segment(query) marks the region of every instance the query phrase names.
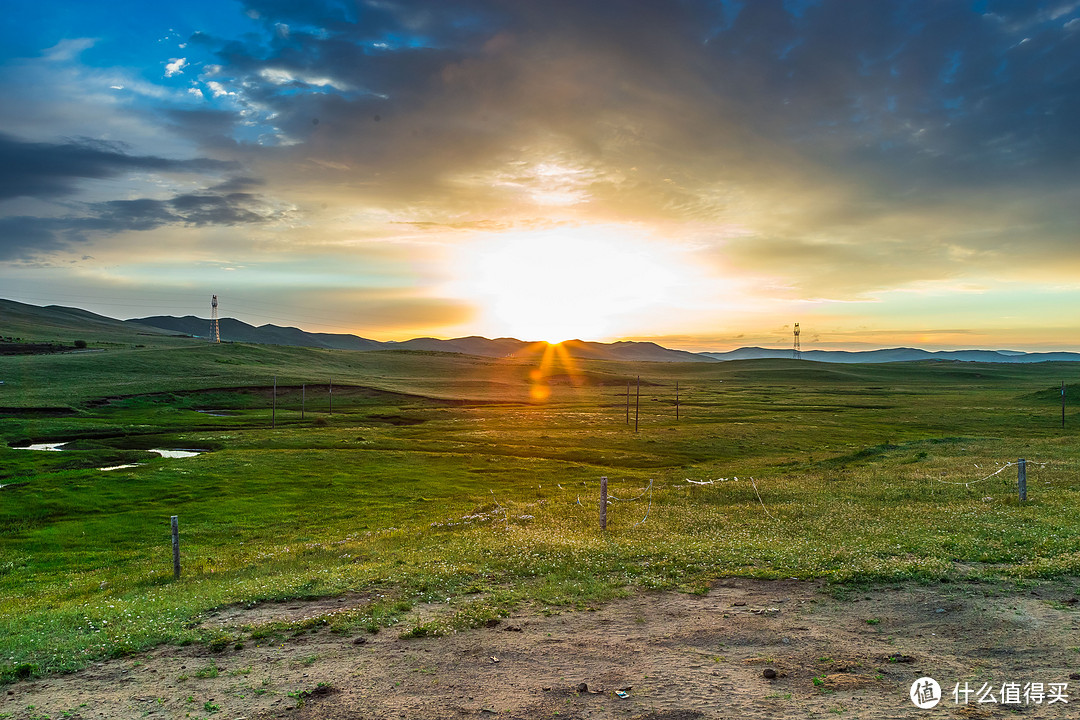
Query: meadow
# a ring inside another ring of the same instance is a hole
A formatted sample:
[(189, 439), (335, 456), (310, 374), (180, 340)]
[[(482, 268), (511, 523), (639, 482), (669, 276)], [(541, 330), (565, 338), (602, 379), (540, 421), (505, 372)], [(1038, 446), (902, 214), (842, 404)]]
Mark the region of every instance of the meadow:
[[(1026, 579), (1080, 574), (1079, 413), (1070, 407), (1062, 430), (1059, 387), (1080, 369), (1070, 364), (994, 365), (943, 362), (840, 366), (787, 359), (715, 363), (615, 363), (562, 358), (492, 359), (438, 353), (324, 351), (300, 348), (116, 338), (99, 352), (0, 357), (0, 652), (3, 681), (77, 669), (98, 658), (123, 656), (161, 643), (242, 643), (266, 628), (225, 637), (199, 624), (208, 611), (225, 606), (353, 593), (366, 597), (362, 606), (318, 620), (342, 632), (443, 633), (477, 625), (521, 607), (545, 613), (594, 606), (635, 586), (701, 592), (718, 576), (824, 578), (838, 583), (939, 582), (966, 576)], [(183, 573), (173, 580), (169, 519), (179, 516)], [(1015, 467), (1000, 468), (1022, 457), (1028, 459), (1028, 503), (1018, 503)], [(600, 477), (609, 478), (608, 529), (601, 533), (597, 520)], [(197, 448), (199, 456), (171, 460), (147, 453), (148, 448)], [(64, 452), (36, 452), (11, 446), (69, 440)], [(638, 431), (634, 429), (636, 379), (641, 377)], [(626, 386), (632, 382), (628, 424)]]

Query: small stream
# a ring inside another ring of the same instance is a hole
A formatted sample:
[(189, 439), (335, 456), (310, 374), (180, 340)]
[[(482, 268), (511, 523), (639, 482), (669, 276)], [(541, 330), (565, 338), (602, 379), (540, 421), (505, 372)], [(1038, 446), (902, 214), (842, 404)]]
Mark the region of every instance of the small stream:
[[(146, 450), (144, 452), (155, 453), (164, 458), (174, 459), (194, 457), (208, 451), (200, 449), (178, 448), (172, 449), (155, 448)], [(70, 441), (57, 441), (55, 442), (39, 443), (13, 448), (26, 450), (50, 452), (63, 452)], [(111, 471), (138, 467), (144, 463), (127, 463), (118, 465), (97, 468), (101, 471)], [(137, 448), (120, 448), (118, 449), (133, 450)]]
[(197, 456), (207, 451), (204, 450), (192, 449), (151, 449), (146, 452), (156, 453), (165, 458), (184, 458)]
[(15, 449), (22, 449), (40, 451), (47, 451), (58, 452), (63, 450), (63, 446), (67, 444), (68, 441), (63, 441), (59, 442), (43, 443), (33, 444), (28, 446), (12, 448)]

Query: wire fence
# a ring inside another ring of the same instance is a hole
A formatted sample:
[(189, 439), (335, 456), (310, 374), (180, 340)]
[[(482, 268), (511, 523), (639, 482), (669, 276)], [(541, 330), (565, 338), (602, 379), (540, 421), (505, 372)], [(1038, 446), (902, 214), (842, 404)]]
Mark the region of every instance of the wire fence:
[[(650, 517), (654, 502), (654, 492), (671, 487), (696, 487), (701, 488), (716, 487), (748, 480), (764, 515), (774, 522), (781, 523), (781, 519), (772, 513), (766, 503), (755, 477), (743, 475), (743, 481), (737, 476), (700, 480), (685, 477), (681, 483), (659, 483), (654, 479), (650, 479), (645, 487), (636, 495), (623, 497), (610, 493), (606, 495), (606, 502), (609, 506), (621, 503), (631, 503), (646, 500), (644, 516), (630, 527), (635, 528), (646, 522)], [(491, 494), (495, 509), (489, 513), (465, 516), (455, 523), (431, 523), (435, 527), (448, 527), (489, 521), (504, 520), (509, 524), (512, 518), (533, 519), (532, 515), (512, 515), (508, 506), (498, 501), (492, 489)], [(1021, 466), (1019, 461), (999, 463), (994, 471), (976, 479), (959, 481), (934, 478), (936, 482), (949, 485), (967, 487), (990, 480), (1011, 468)], [(1040, 460), (1023, 460), (1028, 469), (1080, 467), (1080, 462)], [(573, 505), (588, 513), (588, 504), (582, 501), (582, 494), (577, 494)], [(560, 483), (554, 483), (562, 493), (574, 492)], [(590, 489), (589, 481), (580, 481), (585, 491)], [(976, 469), (983, 469), (979, 464), (973, 463)], [(546, 501), (540, 500), (540, 506)]]
[[(980, 483), (996, 476), (1005, 470), (1011, 467), (1018, 467), (1020, 462), (1008, 462), (1000, 466), (996, 471), (976, 480), (964, 481), (955, 481), (943, 480), (939, 478), (935, 480), (940, 483), (952, 485), (961, 485), (968, 487), (973, 484)], [(1051, 461), (1040, 461), (1024, 460), (1027, 467), (1033, 466), (1045, 467), (1051, 464)], [(979, 469), (979, 464), (974, 466)]]

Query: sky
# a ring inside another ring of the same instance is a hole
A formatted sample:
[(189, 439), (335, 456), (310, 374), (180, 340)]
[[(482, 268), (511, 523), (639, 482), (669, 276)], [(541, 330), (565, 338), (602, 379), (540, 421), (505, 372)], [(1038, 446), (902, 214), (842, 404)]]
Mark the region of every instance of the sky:
[(474, 335), (539, 340), (646, 340), (689, 351), (791, 346), (793, 323), (800, 322), (802, 349), (927, 348), (1080, 350), (1080, 25), (1080, 1), (898, 0), (191, 0), (187, 2), (6, 0), (0, 54), (0, 298), (81, 307), (113, 317), (209, 314), (210, 296), (217, 293), (222, 317), (387, 340)]

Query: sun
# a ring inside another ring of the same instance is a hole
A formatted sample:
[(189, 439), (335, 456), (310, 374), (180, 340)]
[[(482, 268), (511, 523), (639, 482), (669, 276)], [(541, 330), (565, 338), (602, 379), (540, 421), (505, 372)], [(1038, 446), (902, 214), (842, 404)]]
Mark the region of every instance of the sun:
[(585, 226), (492, 236), (467, 247), (459, 261), (457, 290), (480, 308), (480, 322), (487, 333), (513, 336), (523, 340), (557, 343), (572, 339), (601, 339), (633, 331), (635, 316), (640, 310), (662, 304), (678, 284), (678, 272), (662, 245), (640, 238), (630, 229), (605, 226)]

